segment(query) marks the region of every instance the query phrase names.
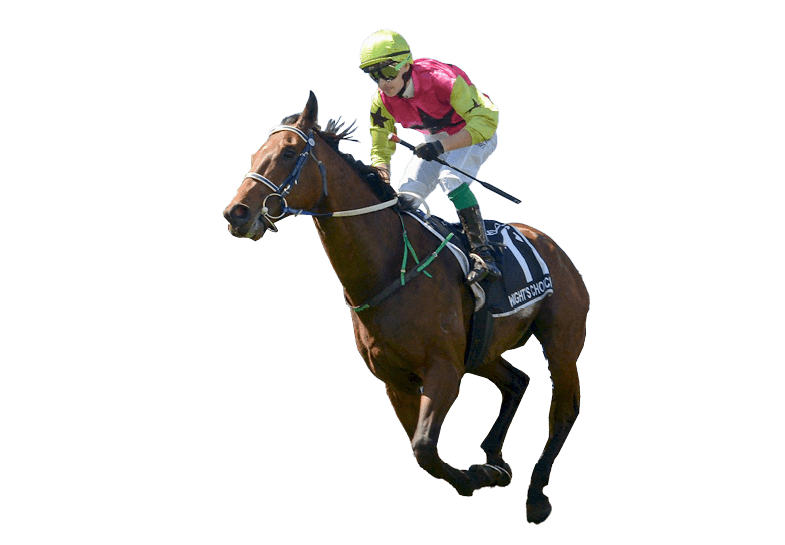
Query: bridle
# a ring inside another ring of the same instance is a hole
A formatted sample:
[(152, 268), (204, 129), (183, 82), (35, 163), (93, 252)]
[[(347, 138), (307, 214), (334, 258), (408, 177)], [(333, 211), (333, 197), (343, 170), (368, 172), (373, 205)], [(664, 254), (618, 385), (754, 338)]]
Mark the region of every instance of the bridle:
[[(326, 170), (323, 163), (312, 153), (316, 143), (312, 129), (308, 134), (297, 128), (287, 125), (279, 125), (272, 128), (268, 136), (283, 131), (289, 131), (296, 134), (305, 141), (306, 145), (300, 154), (292, 171), (281, 184), (277, 185), (264, 176), (252, 171), (246, 174), (245, 179), (249, 178), (266, 186), (274, 192), (265, 197), (262, 203), (261, 216), (265, 221), (269, 229), (274, 232), (279, 231), (274, 223), (287, 215), (306, 215), (322, 217), (345, 217), (366, 214), (394, 206), (398, 201), (397, 197), (379, 204), (353, 210), (323, 213), (318, 213), (308, 210), (289, 207), (286, 197), (299, 182), (299, 177), (309, 157), (313, 158), (319, 169), (322, 181), (322, 194), (319, 200), (313, 208), (317, 208), (328, 195)], [(272, 197), (280, 198), (281, 212), (278, 216), (272, 216), (269, 212), (268, 201)]]
[[(305, 141), (306, 145), (300, 154), (292, 171), (281, 184), (277, 185), (264, 176), (252, 171), (245, 176), (268, 187), (273, 192), (264, 198), (260, 216), (266, 223), (269, 229), (274, 232), (278, 231), (275, 222), (288, 214), (324, 217), (345, 217), (362, 215), (389, 208), (397, 204), (398, 196), (378, 204), (353, 210), (319, 213), (308, 210), (289, 207), (286, 198), (299, 181), (299, 177), (309, 157), (313, 158), (319, 168), (322, 181), (322, 195), (314, 208), (319, 207), (328, 195), (326, 168), (312, 152), (316, 144), (312, 130), (307, 134), (298, 128), (286, 125), (280, 125), (272, 128), (269, 135), (282, 131), (292, 131)], [(358, 307), (350, 307), (356, 312), (361, 312), (379, 304), (420, 274), (431, 275), (425, 270), (448, 244), (453, 235), (449, 234), (429, 257), (422, 262), (418, 258), (408, 238), (406, 227), (401, 212), (397, 211), (401, 226), (404, 245), (404, 252), (400, 277), (396, 279), (382, 291)], [(266, 202), (274, 196), (280, 199), (282, 210), (278, 216), (271, 216)], [(410, 253), (418, 265), (407, 270), (407, 260)]]

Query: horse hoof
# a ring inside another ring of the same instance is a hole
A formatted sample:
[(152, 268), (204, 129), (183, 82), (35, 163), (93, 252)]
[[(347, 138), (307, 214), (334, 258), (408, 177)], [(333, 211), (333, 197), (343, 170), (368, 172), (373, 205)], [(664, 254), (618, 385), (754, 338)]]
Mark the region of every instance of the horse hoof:
[(499, 473), (499, 480), (495, 486), (504, 487), (508, 486), (511, 482), (512, 476), (512, 471), (510, 466), (503, 462), (499, 464), (485, 464), (492, 468)]
[(537, 499), (528, 498), (526, 503), (527, 517), (528, 522), (536, 524), (540, 524), (547, 519), (551, 512), (552, 508), (547, 496), (543, 495)]
[(477, 480), (481, 482), (480, 487), (489, 486), (497, 486), (504, 487), (510, 484), (512, 477), (511, 469), (509, 465), (503, 462), (500, 464), (490, 464), (474, 465), (469, 468), (469, 473)]
[(460, 496), (469, 497), (473, 496), (474, 489), (472, 488), (456, 488)]

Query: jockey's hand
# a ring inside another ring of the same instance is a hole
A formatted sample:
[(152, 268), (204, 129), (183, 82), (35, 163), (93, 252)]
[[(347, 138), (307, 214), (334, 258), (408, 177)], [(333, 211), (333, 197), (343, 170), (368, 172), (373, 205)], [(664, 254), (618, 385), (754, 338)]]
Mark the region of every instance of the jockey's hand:
[(376, 167), (380, 177), (385, 183), (390, 184), (391, 173), (389, 164), (381, 164)]
[(417, 156), (427, 161), (432, 161), (434, 160), (445, 151), (441, 142), (437, 140), (432, 142), (424, 143), (417, 146), (414, 151)]

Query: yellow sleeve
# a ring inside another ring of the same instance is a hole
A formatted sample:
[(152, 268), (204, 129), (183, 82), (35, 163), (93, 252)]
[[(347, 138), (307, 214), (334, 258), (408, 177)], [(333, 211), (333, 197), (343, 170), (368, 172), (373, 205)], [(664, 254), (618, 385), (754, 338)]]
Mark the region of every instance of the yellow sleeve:
[(382, 102), (381, 98), (377, 92), (372, 101), (370, 117), (371, 149), (371, 165), (376, 166), (382, 164), (390, 164), (392, 156), (396, 148), (396, 144), (388, 139), (390, 133), (397, 134), (395, 127), (395, 121)]
[(499, 112), (494, 103), (486, 96), (478, 92), (474, 85), (470, 85), (461, 77), (457, 77), (453, 85), (450, 100), (453, 109), (466, 121), (466, 129), (472, 137), (472, 144), (476, 144), (490, 139), (495, 133), (498, 126)]

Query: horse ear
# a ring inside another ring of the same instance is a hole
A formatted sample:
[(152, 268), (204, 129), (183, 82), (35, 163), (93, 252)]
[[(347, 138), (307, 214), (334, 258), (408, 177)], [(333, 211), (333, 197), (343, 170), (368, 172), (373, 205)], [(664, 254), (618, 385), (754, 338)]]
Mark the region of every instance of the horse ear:
[(300, 116), (300, 123), (309, 126), (317, 126), (318, 106), (317, 100), (315, 94), (311, 91), (305, 108)]

